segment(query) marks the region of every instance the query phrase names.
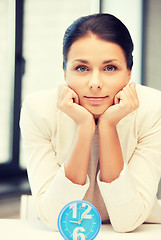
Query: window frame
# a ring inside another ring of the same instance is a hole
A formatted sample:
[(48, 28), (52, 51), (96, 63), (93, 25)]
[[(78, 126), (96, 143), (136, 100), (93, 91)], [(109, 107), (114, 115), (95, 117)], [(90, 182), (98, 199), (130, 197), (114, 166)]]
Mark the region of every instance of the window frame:
[(15, 0), (15, 50), (14, 57), (15, 61), (14, 66), (14, 85), (13, 96), (14, 94), (13, 100), (12, 121), (13, 131), (11, 134), (11, 159), (8, 159), (8, 161), (0, 164), (0, 179), (3, 180), (7, 179), (10, 177), (23, 177), (21, 176), (27, 177), (27, 173), (26, 169), (22, 169), (20, 166), (20, 153), (19, 155), (20, 149), (20, 131), (19, 124), (21, 105), (22, 76), (23, 76), (25, 69), (25, 61), (23, 57), (23, 21), (24, 15), (23, 17), (24, 7), (24, 0)]
[[(27, 178), (27, 170), (20, 167), (20, 130), (19, 123), (21, 107), (22, 80), (23, 75), (25, 71), (25, 60), (23, 56), (23, 34), (24, 12), (24, 6), (25, 0), (15, 0), (15, 54), (14, 59), (15, 57), (14, 72), (14, 90), (13, 95), (14, 95), (12, 115), (12, 121), (13, 131), (11, 134), (12, 137), (11, 142), (11, 159), (8, 159), (8, 161), (4, 163), (0, 163), (0, 180), (4, 180), (9, 178), (12, 177), (23, 177)], [(145, 36), (144, 30), (145, 26), (146, 6), (146, 2), (147, 1), (143, 0), (143, 10), (144, 8), (143, 15), (143, 41), (141, 42), (144, 42), (144, 34)], [(145, 82), (144, 77), (144, 68), (145, 68), (144, 64), (145, 48), (143, 44), (142, 46), (142, 56), (143, 54), (142, 63), (142, 68), (143, 66), (142, 75), (142, 83), (144, 83)], [(103, 10), (103, 0), (95, 0), (95, 2), (98, 8), (99, 8), (98, 11), (100, 14)]]

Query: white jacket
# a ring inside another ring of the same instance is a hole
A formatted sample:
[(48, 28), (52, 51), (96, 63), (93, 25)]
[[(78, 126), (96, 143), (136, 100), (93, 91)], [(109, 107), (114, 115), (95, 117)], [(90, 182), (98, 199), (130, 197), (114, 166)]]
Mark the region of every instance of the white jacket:
[[(138, 84), (136, 88), (140, 104), (138, 109), (128, 115), (118, 123), (117, 129), (122, 149), (124, 160), (124, 168), (118, 179), (110, 183), (104, 183), (99, 180), (99, 171), (96, 172), (97, 176), (88, 176), (85, 185), (81, 185), (75, 184), (65, 177), (63, 164), (66, 160), (68, 156), (75, 138), (77, 126), (66, 114), (57, 109), (57, 89), (48, 90), (32, 94), (26, 97), (22, 108), (20, 123), (24, 148), (27, 160), (27, 169), (32, 193), (34, 197), (38, 216), (50, 227), (57, 231), (57, 217), (62, 207), (69, 202), (74, 200), (83, 199), (88, 200), (92, 199), (89, 189), (93, 178), (96, 182), (93, 186), (93, 201), (101, 196), (100, 200), (95, 204), (99, 211), (106, 212), (102, 220), (109, 216), (112, 225), (115, 231), (123, 232), (132, 231), (144, 222), (161, 223), (161, 206), (156, 197), (158, 189), (158, 185), (161, 175), (161, 92)], [(99, 156), (97, 154), (91, 154), (91, 163), (97, 160)]]

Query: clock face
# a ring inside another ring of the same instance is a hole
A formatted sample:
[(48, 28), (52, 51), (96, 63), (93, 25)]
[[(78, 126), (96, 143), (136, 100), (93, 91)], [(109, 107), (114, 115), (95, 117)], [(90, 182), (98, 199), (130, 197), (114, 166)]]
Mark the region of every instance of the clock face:
[(100, 229), (101, 223), (101, 218), (99, 213), (97, 209), (90, 203), (82, 200), (77, 200), (79, 201), (73, 201), (69, 203), (61, 210), (59, 215), (58, 218), (58, 225), (59, 231), (64, 238), (64, 239), (69, 240), (91, 240), (95, 238), (98, 233)]

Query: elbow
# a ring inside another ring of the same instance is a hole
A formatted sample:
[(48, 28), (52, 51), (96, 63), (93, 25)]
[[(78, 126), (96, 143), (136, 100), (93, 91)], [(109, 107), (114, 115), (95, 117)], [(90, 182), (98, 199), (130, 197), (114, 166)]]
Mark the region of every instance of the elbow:
[(122, 233), (126, 233), (134, 231), (135, 229), (141, 225), (142, 224), (135, 226), (137, 225), (131, 225), (127, 224), (125, 225), (121, 224), (117, 224), (119, 225), (113, 225), (113, 228), (115, 232)]
[(48, 216), (44, 216), (46, 215), (41, 211), (40, 213), (40, 211), (38, 212), (39, 218), (42, 222), (43, 222), (45, 226), (51, 230), (55, 231), (59, 231), (58, 228), (57, 224), (57, 220), (55, 219), (53, 219), (53, 222)]
[(145, 222), (145, 218), (146, 217), (142, 216), (141, 217), (133, 219), (133, 221), (129, 221), (128, 219), (124, 220), (121, 220), (120, 218), (120, 222), (118, 222), (112, 223), (112, 228), (113, 226), (114, 231), (121, 233), (125, 233), (134, 231), (135, 230)]
[(58, 228), (57, 221), (59, 213), (59, 210), (55, 208), (51, 208), (47, 207), (46, 203), (44, 206), (43, 202), (40, 201), (40, 199), (38, 200), (37, 201), (35, 205), (36, 205), (36, 210), (38, 217), (44, 224), (46, 226), (50, 229), (54, 231), (59, 231)]
[(151, 208), (148, 203), (142, 202), (141, 201), (139, 205), (136, 204), (127, 208), (129, 210), (125, 210), (125, 208), (119, 209), (120, 208), (115, 209), (115, 211), (111, 212), (111, 218), (110, 216), (111, 223), (113, 227), (114, 231), (122, 233), (131, 232), (133, 231), (143, 224), (146, 220), (150, 213), (151, 209)]
[(139, 217), (133, 216), (133, 218), (132, 218), (125, 216), (127, 218), (118, 219), (112, 222), (111, 223), (114, 230), (115, 231), (120, 233), (124, 233), (131, 232), (138, 228), (138, 227), (142, 225), (142, 224), (145, 220), (145, 215), (143, 214), (142, 213)]
[(111, 223), (113, 227), (114, 231), (118, 232), (123, 233), (131, 232), (138, 228), (138, 227), (142, 225), (143, 222), (145, 222), (147, 214), (146, 215), (147, 211), (145, 213), (145, 208), (144, 211), (141, 212), (137, 214), (131, 213), (131, 215), (126, 215), (122, 216), (122, 218), (113, 219), (113, 221), (111, 221)]

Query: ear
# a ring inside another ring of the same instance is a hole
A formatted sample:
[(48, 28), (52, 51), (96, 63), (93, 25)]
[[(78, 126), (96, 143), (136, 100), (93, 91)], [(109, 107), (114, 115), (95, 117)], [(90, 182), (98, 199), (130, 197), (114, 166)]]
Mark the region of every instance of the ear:
[(132, 72), (132, 68), (130, 71), (129, 69), (129, 79), (131, 79)]
[(64, 69), (64, 79), (66, 82), (66, 71)]
[(128, 79), (127, 80), (129, 84), (131, 77), (132, 73), (132, 69), (128, 71)]

